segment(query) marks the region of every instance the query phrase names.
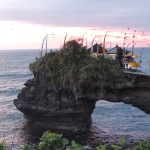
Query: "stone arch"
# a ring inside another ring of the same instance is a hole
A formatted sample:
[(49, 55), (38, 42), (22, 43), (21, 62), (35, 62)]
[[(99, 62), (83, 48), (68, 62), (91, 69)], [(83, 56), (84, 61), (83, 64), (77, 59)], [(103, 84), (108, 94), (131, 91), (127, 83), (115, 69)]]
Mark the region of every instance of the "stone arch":
[[(43, 75), (38, 76), (33, 79), (29, 80), (25, 83), (25, 86), (18, 95), (18, 98), (14, 100), (14, 104), (20, 111), (24, 113), (27, 119), (34, 121), (34, 125), (41, 127), (46, 130), (50, 129), (53, 131), (57, 130), (62, 131), (60, 130), (78, 133), (87, 131), (90, 126), (91, 122), (91, 115), (95, 107), (96, 99), (100, 98), (95, 96), (95, 100), (90, 98), (76, 98), (70, 89), (66, 87), (54, 84), (48, 82)], [(131, 104), (134, 106), (139, 108), (150, 115), (150, 76), (148, 76), (137, 74), (127, 74), (128, 78), (132, 79), (129, 86), (122, 85), (112, 89), (107, 89), (104, 96), (99, 99), (104, 99), (108, 101), (115, 102), (122, 102), (127, 104)]]

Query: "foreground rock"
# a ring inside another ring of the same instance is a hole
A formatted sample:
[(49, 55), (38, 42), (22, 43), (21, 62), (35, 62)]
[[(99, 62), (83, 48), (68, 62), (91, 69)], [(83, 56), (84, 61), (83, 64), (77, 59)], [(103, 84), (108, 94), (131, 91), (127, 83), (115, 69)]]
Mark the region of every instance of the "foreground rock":
[(51, 131), (64, 132), (75, 132), (73, 133), (83, 132), (87, 131), (89, 129), (91, 122), (91, 115), (95, 106), (95, 101), (90, 100), (82, 98), (80, 99), (76, 99), (76, 98), (69, 88), (54, 84), (49, 83), (45, 77), (44, 75), (40, 75), (32, 80), (28, 80), (25, 84), (26, 87), (22, 89), (21, 93), (18, 95), (18, 99), (15, 99), (14, 102), (15, 106), (22, 112), (23, 112), (26, 118), (33, 121), (33, 126), (35, 130), (46, 130), (50, 129)]

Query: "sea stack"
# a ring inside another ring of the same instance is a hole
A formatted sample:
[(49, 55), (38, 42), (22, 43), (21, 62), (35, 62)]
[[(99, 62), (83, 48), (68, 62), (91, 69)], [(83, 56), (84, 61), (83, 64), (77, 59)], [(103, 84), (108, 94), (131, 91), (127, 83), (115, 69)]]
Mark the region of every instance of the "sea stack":
[(93, 57), (86, 47), (84, 47), (80, 44), (74, 40), (66, 43), (63, 48), (58, 51), (51, 51), (43, 56), (37, 59), (34, 63), (30, 64), (30, 70), (34, 73), (34, 78), (26, 81), (25, 86), (18, 95), (17, 99), (14, 100), (14, 104), (20, 111), (24, 113), (25, 117), (33, 122), (34, 129), (42, 129), (42, 131), (48, 130), (52, 131), (61, 132), (69, 132), (79, 133), (88, 131), (91, 123), (91, 115), (95, 107), (96, 100), (105, 100), (113, 102), (123, 102), (134, 106), (139, 108), (149, 114), (150, 112), (150, 83), (150, 77), (139, 73), (124, 72), (117, 61), (100, 55), (99, 57)]
[(40, 128), (44, 130), (74, 132), (76, 133), (88, 131), (91, 123), (91, 115), (95, 107), (96, 101), (103, 98), (106, 91), (106, 87), (114, 86), (115, 83), (122, 77), (120, 68), (118, 64), (115, 60), (105, 59), (102, 55), (100, 58), (96, 58), (91, 55), (87, 48), (83, 46), (74, 40), (66, 43), (63, 48), (58, 51), (51, 51), (43, 56), (37, 58), (35, 62), (31, 64), (29, 68), (34, 73), (34, 78), (26, 81), (25, 86), (18, 95), (17, 99), (13, 100), (15, 105), (21, 112), (23, 112), (26, 118), (33, 121), (34, 126)]
[(91, 122), (91, 115), (95, 106), (95, 101), (89, 100), (85, 98), (76, 98), (70, 89), (67, 87), (55, 84), (49, 83), (45, 76), (41, 74), (37, 77), (33, 79), (27, 81), (25, 84), (26, 87), (24, 87), (18, 96), (18, 99), (14, 100), (14, 103), (17, 108), (22, 112), (23, 112), (26, 118), (33, 121), (35, 128), (37, 128), (44, 131), (45, 130), (49, 130), (59, 132), (73, 132), (78, 133), (87, 131), (89, 129)]

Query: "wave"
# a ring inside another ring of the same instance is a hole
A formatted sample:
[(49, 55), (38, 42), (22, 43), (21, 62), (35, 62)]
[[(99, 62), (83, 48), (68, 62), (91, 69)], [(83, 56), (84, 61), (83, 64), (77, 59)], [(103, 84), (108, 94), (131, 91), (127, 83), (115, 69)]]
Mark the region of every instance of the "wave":
[(8, 89), (0, 90), (0, 95), (2, 96), (6, 95), (4, 96), (8, 96), (17, 95), (21, 90), (21, 88), (16, 89), (14, 88), (10, 88)]
[(0, 74), (0, 78), (3, 77), (7, 78), (8, 77), (24, 77), (34, 75), (30, 72), (7, 72), (9, 73), (4, 73)]

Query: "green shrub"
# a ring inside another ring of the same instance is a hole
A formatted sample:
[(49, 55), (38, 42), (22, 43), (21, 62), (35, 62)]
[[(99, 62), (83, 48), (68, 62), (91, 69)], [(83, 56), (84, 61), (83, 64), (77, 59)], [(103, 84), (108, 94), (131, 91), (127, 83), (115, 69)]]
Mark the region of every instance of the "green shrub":
[(21, 148), (21, 150), (37, 150), (39, 149), (32, 146), (26, 145), (22, 145)]
[(7, 150), (7, 148), (5, 144), (4, 143), (0, 143), (0, 150)]
[(77, 93), (76, 97), (85, 97), (89, 93), (95, 92), (100, 93), (104, 93), (102, 92), (106, 89), (105, 88), (115, 85), (114, 84), (119, 82), (122, 77), (122, 71), (117, 61), (109, 59), (110, 58), (105, 58), (102, 56), (98, 58), (91, 56), (86, 47), (83, 47), (78, 43), (74, 40), (70, 41), (65, 44), (65, 48), (61, 49), (58, 51), (51, 51), (41, 58), (37, 59), (36, 62), (33, 63), (29, 65), (30, 70), (35, 74), (43, 74), (47, 77), (50, 82), (59, 84), (64, 85), (70, 87), (72, 91), (73, 91), (75, 95)]
[(150, 150), (150, 141), (139, 141), (137, 146), (135, 146), (134, 150)]
[(106, 150), (106, 144), (104, 145), (99, 145), (97, 148), (96, 146), (96, 150)]
[[(97, 148), (96, 146), (96, 150), (106, 150), (111, 148), (113, 150), (127, 150), (127, 142), (124, 138), (120, 138), (118, 142), (115, 144), (109, 145), (109, 146), (105, 144), (106, 145), (99, 145)], [(107, 148), (108, 147), (110, 148)], [(129, 149), (128, 148), (128, 150), (129, 150)]]
[(39, 150), (60, 150), (65, 146), (70, 143), (69, 142), (67, 139), (63, 138), (62, 139), (62, 135), (54, 133), (52, 133), (48, 131), (46, 131), (46, 133), (45, 131), (40, 139), (39, 148)]
[(67, 150), (84, 150), (83, 146), (79, 144), (78, 145), (75, 141), (71, 141), (71, 147), (70, 145), (68, 149), (67, 147)]
[[(84, 150), (84, 148), (83, 146), (79, 144), (74, 141), (71, 141), (71, 143), (65, 138), (63, 138), (61, 134), (53, 133), (47, 131), (45, 132), (44, 132), (42, 136), (38, 145), (37, 146), (23, 145), (21, 146), (21, 150)], [(139, 141), (134, 147), (130, 148), (128, 148), (129, 146), (127, 142), (124, 138), (120, 138), (118, 142), (115, 144), (109, 145), (103, 144), (105, 145), (100, 145), (95, 148), (95, 150), (150, 150), (150, 141)], [(12, 146), (11, 148), (7, 147), (5, 143), (0, 143), (0, 150), (12, 150)]]

